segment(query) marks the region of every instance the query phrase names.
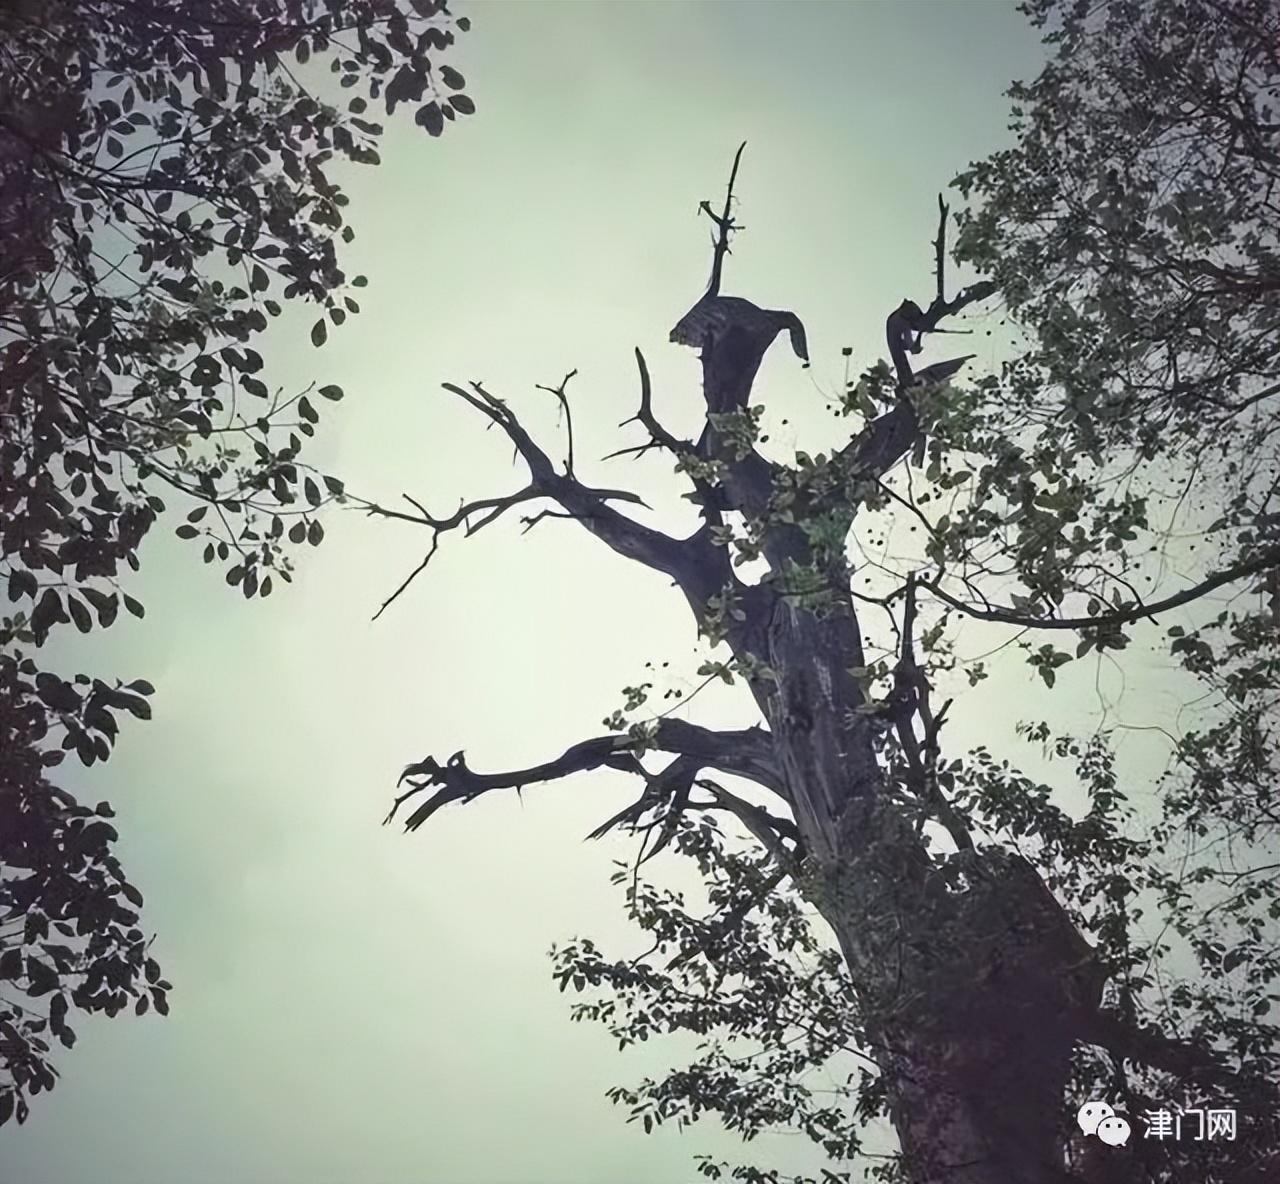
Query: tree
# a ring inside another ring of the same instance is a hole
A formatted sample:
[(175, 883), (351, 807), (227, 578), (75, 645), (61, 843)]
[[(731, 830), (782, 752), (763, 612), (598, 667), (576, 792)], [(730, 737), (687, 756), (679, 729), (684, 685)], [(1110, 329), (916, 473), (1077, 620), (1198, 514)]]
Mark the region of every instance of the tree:
[[(360, 306), (351, 292), (366, 282), (339, 266), (340, 250), (354, 238), (334, 164), (378, 164), (379, 124), (369, 104), (409, 105), (428, 135), (475, 109), (459, 72), (439, 60), (468, 25), (439, 0), (222, 0), (195, 6), (128, 0), (19, 0), (0, 13), (0, 564), (12, 609), (0, 622), (0, 1123), (27, 1118), (30, 1096), (54, 1086), (50, 1039), (73, 1044), (70, 1012), (167, 1011), (169, 986), (139, 927), (142, 898), (117, 861), (108, 803), (89, 809), (49, 779), (68, 751), (87, 766), (110, 757), (122, 713), (148, 719), (151, 684), (60, 674), (36, 656), (52, 633), (71, 623), (83, 634), (145, 609), (126, 589), (144, 537), (165, 512), (186, 516), (177, 530), (247, 598), (266, 596), (292, 572), (291, 550), (322, 541), (318, 509), (343, 495), (341, 482), (316, 471), (301, 454), (321, 415), (313, 400), (343, 397), (332, 383), (287, 397), (263, 381), (264, 359), (252, 344), (288, 301), (314, 302), (321, 309), (310, 336), (317, 347)], [(315, 77), (322, 61), (351, 96), (341, 108), (317, 96)]]
[[(708, 880), (708, 914), (620, 869), (630, 913), (654, 938), (646, 958), (617, 962), (582, 940), (556, 952), (560, 985), (607, 988), (574, 1015), (607, 1023), (623, 1043), (678, 1029), (706, 1038), (695, 1064), (614, 1095), (646, 1126), (716, 1113), (746, 1136), (789, 1121), (844, 1161), (860, 1150), (859, 1123), (887, 1114), (902, 1154), (873, 1173), (918, 1184), (1121, 1180), (1263, 1182), (1277, 1171), (1271, 1127), (1280, 1057), (1275, 1024), (1277, 892), (1261, 845), (1276, 836), (1271, 742), (1277, 600), (1221, 606), (1210, 594), (1244, 592), (1277, 572), (1269, 506), (1277, 475), (1266, 408), (1277, 346), (1269, 188), (1259, 200), (1240, 176), (1273, 166), (1274, 20), (1256, 3), (1029, 6), (1051, 29), (1056, 58), (1024, 96), (1017, 147), (975, 167), (958, 184), (987, 203), (961, 216), (958, 256), (991, 277), (948, 294), (948, 207), (940, 201), (931, 300), (902, 302), (885, 322), (889, 357), (848, 385), (843, 406), (855, 428), (828, 453), (781, 458), (761, 437), (751, 388), (763, 355), (783, 328), (807, 359), (800, 320), (720, 293), (735, 217), (736, 159), (723, 205), (702, 204), (715, 229), (710, 287), (672, 332), (672, 342), (700, 348), (706, 425), (697, 442), (676, 438), (659, 419), (644, 357), (638, 352), (640, 442), (622, 453), (667, 452), (701, 518), (687, 538), (660, 532), (621, 512), (636, 496), (586, 481), (574, 456), (568, 378), (553, 389), (570, 433), (561, 463), (529, 435), (512, 404), (478, 382), (444, 386), (508, 439), (530, 474), (521, 490), (472, 500), (448, 517), (370, 508), (428, 531), (427, 565), (445, 534), (474, 532), (521, 508), (528, 528), (552, 518), (574, 521), (622, 557), (670, 577), (712, 650), (701, 676), (742, 684), (764, 725), (719, 732), (646, 708), (652, 685), (635, 686), (600, 734), (533, 768), (482, 773), (462, 753), (410, 763), (393, 810), (414, 831), (444, 806), (609, 766), (642, 782), (639, 799), (602, 825), (642, 833), (640, 859), (672, 847), (695, 859)], [(1069, 766), (1090, 807), (1074, 818), (1054, 802), (1054, 791), (983, 747), (962, 756), (943, 752), (949, 690), (982, 682), (981, 666), (957, 667), (953, 641), (972, 619), (1003, 625), (1049, 688), (1070, 663), (1155, 643), (1222, 695), (1205, 728), (1175, 738), (1153, 829), (1127, 799), (1106, 729), (1080, 739), (1038, 720), (1020, 733)], [(1000, 292), (1032, 343), (998, 373), (955, 387), (964, 358), (916, 369), (920, 340)], [(1183, 1105), (1235, 1109), (1240, 1127), (1233, 1140), (1141, 1140), (1144, 1114)], [(1078, 1134), (1075, 1109), (1093, 1097), (1131, 1118), (1136, 1137), (1121, 1149)], [(859, 1062), (846, 1106), (823, 1103), (804, 1086), (803, 1072), (845, 1053)], [(920, 526), (920, 552), (886, 559), (871, 547), (895, 515)], [(1107, 215), (1105, 152), (1126, 155), (1123, 215)], [(1055, 204), (1090, 209), (1125, 237), (1092, 239)], [(898, 639), (887, 653), (864, 640), (870, 613)], [(1216, 115), (1227, 128), (1218, 141), (1178, 134)], [(831, 928), (835, 951), (813, 936), (801, 901)], [(1171, 575), (1170, 539), (1195, 528), (1191, 542)], [(1238, 425), (1253, 452), (1244, 459), (1222, 436)], [(1154, 140), (1130, 136), (1139, 109)], [(746, 1166), (734, 1178), (777, 1179)], [(731, 841), (711, 820), (731, 819)]]

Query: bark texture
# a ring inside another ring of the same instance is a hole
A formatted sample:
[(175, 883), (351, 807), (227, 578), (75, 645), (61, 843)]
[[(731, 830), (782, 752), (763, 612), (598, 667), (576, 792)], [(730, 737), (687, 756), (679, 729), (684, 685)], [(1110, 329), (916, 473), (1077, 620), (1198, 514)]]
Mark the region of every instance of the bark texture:
[[(1086, 1036), (1085, 1019), (1099, 1001), (1102, 981), (1090, 948), (1029, 864), (1000, 852), (968, 852), (963, 885), (941, 874), (902, 809), (887, 800), (876, 749), (877, 721), (850, 671), (867, 665), (847, 571), (830, 566), (820, 598), (788, 588), (786, 572), (823, 566), (803, 530), (786, 523), (767, 529), (764, 549), (773, 576), (743, 600), (747, 618), (729, 639), (739, 658), (767, 663), (777, 678), (756, 691), (806, 857), (802, 888), (838, 936), (890, 1088), (893, 1116), (911, 1178), (918, 1184), (1031, 1184), (1065, 1180), (1061, 1110), (1073, 1044)], [(772, 339), (764, 327), (753, 341), (744, 326), (730, 325), (703, 344), (704, 394), (710, 411), (746, 406), (760, 358)], [(759, 455), (744, 456), (709, 421), (705, 454), (721, 461), (731, 506), (755, 517), (766, 512), (775, 476)], [(909, 452), (920, 432), (905, 400), (855, 441), (848, 462), (878, 476)], [(842, 505), (852, 520), (857, 505)]]

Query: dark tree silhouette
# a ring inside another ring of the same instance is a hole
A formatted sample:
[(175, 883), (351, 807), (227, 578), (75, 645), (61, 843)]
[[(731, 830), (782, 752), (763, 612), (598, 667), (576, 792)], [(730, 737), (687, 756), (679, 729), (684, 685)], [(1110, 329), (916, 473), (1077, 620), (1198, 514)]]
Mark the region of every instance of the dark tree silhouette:
[[(322, 310), (310, 333), (316, 346), (358, 306), (338, 254), (354, 236), (342, 213), (348, 199), (328, 174), (334, 161), (376, 164), (381, 125), (370, 118), (370, 103), (410, 104), (429, 135), (474, 108), (458, 72), (436, 60), (466, 25), (437, 0), (212, 0), (197, 5), (140, 0), (16, 0), (0, 10), (0, 572), (12, 611), (0, 620), (0, 1124), (28, 1116), (30, 1096), (55, 1084), (49, 1041), (73, 1044), (69, 1012), (168, 1011), (168, 987), (139, 927), (141, 897), (114, 856), (110, 806), (86, 807), (49, 778), (68, 751), (87, 766), (109, 757), (123, 715), (149, 718), (150, 684), (59, 674), (35, 655), (53, 631), (70, 624), (83, 634), (145, 609), (126, 589), (144, 537), (170, 504), (186, 517), (176, 534), (196, 543), (245, 597), (264, 596), (291, 573), (290, 549), (322, 541), (318, 509), (343, 489), (303, 460), (303, 445), (321, 416), (311, 398), (342, 398), (332, 383), (288, 397), (268, 388), (255, 340), (286, 301), (314, 301)], [(302, 66), (324, 62), (351, 93), (342, 110), (310, 94)]]
[[(1251, 259), (1233, 266), (1188, 264), (1212, 289), (1179, 288), (1186, 315), (1228, 302), (1197, 358), (1232, 361), (1234, 378), (1186, 368), (1176, 350), (1163, 358), (1164, 391), (1134, 384), (1143, 340), (1121, 337), (1121, 311), (1154, 334), (1171, 324), (1132, 307), (1169, 269), (1127, 254), (1131, 272), (1113, 275), (1114, 253), (1081, 254), (1070, 237), (1044, 256), (1026, 171), (1055, 196), (1068, 189), (1079, 146), (1119, 145), (1108, 125), (1153, 109), (1156, 80), (1180, 88), (1195, 50), (1217, 63), (1193, 77), (1277, 76), (1274, 48), (1240, 30), (1247, 6), (1206, 0), (1173, 5), (1066, 5), (1057, 26), (1061, 56), (1038, 82), (1019, 148), (961, 183), (996, 196), (1018, 183), (1024, 204), (965, 214), (963, 254), (993, 276), (955, 291), (947, 276), (949, 209), (941, 200), (930, 300), (902, 300), (885, 321), (889, 358), (848, 384), (843, 407), (857, 427), (828, 454), (780, 459), (761, 437), (751, 389), (763, 356), (784, 327), (802, 359), (809, 352), (798, 317), (722, 294), (723, 265), (734, 230), (734, 169), (723, 205), (702, 204), (716, 231), (711, 282), (670, 337), (700, 350), (706, 423), (698, 442), (678, 438), (661, 423), (644, 358), (638, 350), (640, 443), (622, 453), (669, 453), (702, 519), (687, 538), (663, 534), (622, 512), (636, 495), (588, 483), (573, 456), (560, 464), (527, 432), (512, 404), (478, 382), (444, 387), (506, 436), (530, 474), (520, 491), (473, 500), (448, 517), (368, 508), (427, 529), (430, 561), (445, 534), (477, 531), (519, 508), (527, 525), (568, 518), (624, 558), (668, 576), (719, 656), (701, 674), (745, 685), (760, 725), (719, 732), (663, 714), (643, 718), (649, 686), (634, 687), (602, 733), (533, 768), (483, 773), (461, 754), (409, 764), (396, 805), (413, 831), (445, 805), (606, 767), (632, 773), (644, 787), (635, 803), (602, 824), (643, 834), (642, 858), (672, 847), (697, 860), (708, 880), (712, 913), (703, 917), (624, 870), (630, 914), (654, 936), (648, 957), (620, 963), (579, 941), (556, 954), (560, 984), (608, 989), (575, 1015), (608, 1023), (622, 1043), (677, 1029), (708, 1037), (700, 1060), (664, 1080), (614, 1092), (646, 1126), (716, 1113), (745, 1135), (792, 1122), (842, 1161), (859, 1151), (858, 1123), (887, 1114), (900, 1140), (902, 1156), (873, 1170), (915, 1184), (1037, 1184), (1103, 1180), (1257, 1182), (1275, 1178), (1276, 1028), (1265, 1018), (1276, 993), (1276, 893), (1258, 849), (1276, 823), (1268, 714), (1274, 693), (1276, 599), (1238, 611), (1207, 598), (1274, 580), (1279, 557), (1267, 507), (1277, 474), (1269, 449), (1261, 475), (1237, 458), (1216, 474), (1185, 458), (1182, 437), (1221, 407), (1205, 446), (1222, 448), (1222, 424), (1274, 397), (1261, 363), (1274, 364), (1280, 325), (1260, 286), (1275, 264), (1262, 227), (1232, 240), (1235, 212), (1143, 188), (1149, 206), (1124, 224), (1138, 246), (1159, 246), (1138, 215), (1162, 217), (1200, 245), (1213, 230)], [(1033, 720), (1019, 730), (1073, 770), (1090, 807), (1074, 819), (1052, 801), (1053, 792), (982, 749), (960, 757), (944, 752), (942, 682), (982, 682), (982, 664), (958, 665), (951, 641), (970, 618), (1002, 625), (1049, 688), (1069, 663), (1151, 641), (1224, 692), (1210, 728), (1176, 737), (1154, 828), (1126, 804), (1106, 729), (1080, 740)], [(999, 293), (1041, 340), (1031, 351), (965, 389), (951, 384), (966, 359), (914, 366), (922, 341)], [(1240, 1126), (1231, 1140), (1158, 1143), (1140, 1139), (1144, 1110), (1197, 1104), (1235, 1109)], [(865, 1068), (845, 1110), (815, 1103), (802, 1073), (852, 1048)], [(1123, 1149), (1078, 1136), (1075, 1107), (1094, 1096), (1129, 1114), (1136, 1137)], [(922, 528), (921, 550), (889, 560), (868, 545), (896, 515)], [(1221, 518), (1210, 496), (1222, 471), (1260, 497)], [(1274, 114), (1257, 106), (1258, 130), (1221, 141), (1225, 156), (1275, 141)], [(1174, 537), (1196, 530), (1201, 546), (1172, 577), (1163, 561)], [(1206, 491), (1197, 516), (1169, 479), (1185, 464)], [(864, 640), (866, 616), (888, 621), (898, 642), (886, 653)], [(801, 900), (830, 927), (839, 955), (823, 949), (806, 925)], [(1112, 276), (1105, 296), (1073, 287), (1071, 268)], [(1036, 142), (1054, 112), (1066, 113), (1055, 157)], [(720, 1035), (754, 1041), (759, 1059), (729, 1057)], [(1177, 146), (1160, 141), (1150, 159), (1177, 178)], [(719, 814), (753, 845), (742, 851), (709, 820)], [(1151, 64), (1150, 87), (1123, 69), (1130, 59)], [(1218, 105), (1233, 126), (1242, 119), (1238, 95)], [(1106, 82), (1131, 86), (1125, 109)], [(1050, 308), (1028, 295), (1052, 285)], [(1166, 934), (1185, 939), (1181, 964)], [(745, 1167), (734, 1178), (778, 1179)], [(1074, 632), (1074, 653), (1051, 641)], [(567, 408), (569, 379), (552, 390)], [(1217, 651), (1200, 626), (1226, 637)]]

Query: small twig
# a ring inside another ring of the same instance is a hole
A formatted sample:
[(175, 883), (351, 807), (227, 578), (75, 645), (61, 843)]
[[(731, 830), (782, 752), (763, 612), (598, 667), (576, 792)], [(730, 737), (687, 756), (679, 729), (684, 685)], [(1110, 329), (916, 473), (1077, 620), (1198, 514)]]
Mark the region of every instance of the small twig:
[(939, 221), (937, 236), (933, 243), (935, 252), (936, 303), (940, 305), (945, 303), (945, 290), (944, 281), (946, 228), (949, 210), (940, 193), (938, 197)]
[(439, 534), (435, 534), (432, 539), (429, 549), (422, 561), (387, 599), (382, 604), (371, 620), (377, 621), (383, 613), (409, 586), (413, 581), (428, 565), (437, 550)]
[(743, 228), (733, 222), (732, 213), (733, 190), (742, 154), (746, 146), (745, 140), (739, 147), (735, 155), (727, 187), (722, 214), (718, 216), (713, 212), (708, 201), (703, 201), (699, 208), (716, 224), (717, 232), (713, 239), (713, 262), (707, 294), (713, 296), (719, 294), (722, 275), (724, 257), (730, 253), (729, 242), (731, 232)]
[(565, 419), (567, 434), (567, 454), (566, 471), (569, 476), (574, 476), (574, 437), (570, 405), (567, 398), (566, 388), (569, 381), (579, 373), (574, 369), (567, 374), (558, 387), (539, 385), (535, 388), (549, 393), (556, 397), (563, 412)]

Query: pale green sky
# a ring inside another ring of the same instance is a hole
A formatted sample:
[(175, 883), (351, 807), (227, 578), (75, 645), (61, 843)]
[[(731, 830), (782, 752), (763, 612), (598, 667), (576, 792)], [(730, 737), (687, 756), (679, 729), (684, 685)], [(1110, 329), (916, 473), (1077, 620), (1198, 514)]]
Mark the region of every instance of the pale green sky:
[[(58, 1088), (0, 1148), (1, 1177), (16, 1184), (347, 1184), (663, 1184), (694, 1179), (694, 1153), (739, 1154), (737, 1142), (710, 1126), (646, 1137), (603, 1097), (606, 1086), (659, 1071), (679, 1050), (662, 1041), (621, 1057), (604, 1031), (570, 1024), (545, 955), (551, 942), (590, 933), (607, 949), (634, 944), (606, 878), (626, 841), (580, 842), (633, 788), (613, 773), (446, 811), (413, 839), (378, 826), (403, 763), (464, 748), (476, 768), (532, 763), (595, 731), (648, 660), (691, 660), (695, 629), (662, 579), (630, 568), (568, 523), (549, 523), (521, 540), (515, 523), (444, 545), (436, 566), (376, 625), (370, 614), (415, 562), (426, 539), (352, 514), (334, 518), (291, 589), (248, 605), (166, 529), (148, 543), (136, 588), (150, 611), (67, 649), (67, 667), (156, 683), (155, 722), (129, 726), (108, 767), (68, 774), (78, 794), (117, 805), (125, 857), (174, 988), (172, 1017), (84, 1022)], [(475, 23), (457, 55), (480, 111), (438, 141), (401, 128), (384, 144), (384, 166), (352, 177), (353, 270), (370, 275), (362, 312), (317, 352), (305, 343), (306, 316), (285, 319), (265, 341), (271, 380), (293, 390), (314, 379), (341, 382), (350, 398), (328, 414), (315, 455), (359, 492), (391, 502), (404, 490), (436, 507), (518, 486), (508, 449), (438, 388), (441, 381), (482, 378), (553, 439), (551, 400), (532, 389), (574, 368), (580, 458), (620, 447), (615, 425), (634, 410), (634, 346), (646, 349), (662, 413), (687, 432), (699, 415), (695, 353), (667, 344), (667, 331), (703, 289), (709, 258), (697, 201), (719, 194), (736, 143), (750, 141), (740, 179), (742, 235), (729, 266), (725, 289), (805, 318), (815, 366), (803, 372), (783, 349), (769, 355), (759, 382), (778, 446), (831, 437), (820, 390), (839, 386), (844, 344), (868, 362), (881, 350), (883, 317), (905, 294), (928, 297), (936, 194), (960, 167), (1004, 142), (1006, 82), (1034, 71), (1036, 40), (1004, 0), (952, 0), (946, 3), (459, 3)], [(1014, 664), (955, 714), (953, 743), (976, 740), (1035, 700), (1030, 671)], [(674, 530), (684, 519), (664, 462), (580, 466), (588, 479), (640, 488)], [(795, 1135), (748, 1149), (795, 1171), (818, 1162)], [(698, 703), (700, 720), (748, 722), (747, 706), (730, 694)]]

